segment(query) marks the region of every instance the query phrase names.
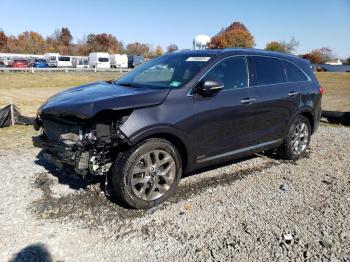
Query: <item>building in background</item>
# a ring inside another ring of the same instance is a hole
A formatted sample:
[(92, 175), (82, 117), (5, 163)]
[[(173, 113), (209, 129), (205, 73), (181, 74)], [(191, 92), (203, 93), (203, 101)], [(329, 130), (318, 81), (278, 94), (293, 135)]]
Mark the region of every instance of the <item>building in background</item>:
[(343, 64), (340, 59), (334, 59), (336, 60), (332, 60), (325, 62), (325, 64), (332, 65), (343, 65)]

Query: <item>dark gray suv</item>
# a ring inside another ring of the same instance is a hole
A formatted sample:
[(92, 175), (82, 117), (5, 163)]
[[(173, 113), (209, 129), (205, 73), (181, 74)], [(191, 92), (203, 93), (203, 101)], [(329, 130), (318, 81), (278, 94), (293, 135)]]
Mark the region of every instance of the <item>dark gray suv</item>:
[(318, 127), (321, 114), (321, 98), (323, 91), (313, 73), (309, 62), (292, 55), (251, 49), (226, 49), (220, 50), (187, 51), (164, 55), (139, 66), (118, 80), (93, 83), (69, 89), (55, 95), (39, 108), (35, 127), (41, 134), (33, 138), (34, 144), (44, 150), (44, 155), (53, 163), (70, 167), (78, 174), (84, 177), (88, 175), (104, 175), (118, 197), (130, 206), (137, 208), (148, 208), (161, 203), (174, 193), (182, 174), (262, 151), (273, 150), (283, 158), (295, 160), (305, 155), (312, 134)]

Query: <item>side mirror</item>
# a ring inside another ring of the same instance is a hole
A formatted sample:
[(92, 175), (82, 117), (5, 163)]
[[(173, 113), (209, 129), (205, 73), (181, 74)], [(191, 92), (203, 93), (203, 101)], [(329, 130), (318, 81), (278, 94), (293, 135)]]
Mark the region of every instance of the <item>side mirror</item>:
[(200, 82), (197, 86), (195, 90), (195, 92), (204, 97), (208, 97), (212, 96), (216, 94), (224, 88), (223, 84), (219, 83), (220, 82), (209, 80), (207, 80), (203, 82)]

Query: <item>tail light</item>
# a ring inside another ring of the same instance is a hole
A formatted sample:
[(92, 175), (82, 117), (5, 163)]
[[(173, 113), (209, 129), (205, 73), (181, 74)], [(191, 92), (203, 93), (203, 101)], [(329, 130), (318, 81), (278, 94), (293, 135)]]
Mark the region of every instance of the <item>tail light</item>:
[(321, 96), (322, 96), (324, 92), (324, 88), (321, 86), (320, 85), (319, 89)]

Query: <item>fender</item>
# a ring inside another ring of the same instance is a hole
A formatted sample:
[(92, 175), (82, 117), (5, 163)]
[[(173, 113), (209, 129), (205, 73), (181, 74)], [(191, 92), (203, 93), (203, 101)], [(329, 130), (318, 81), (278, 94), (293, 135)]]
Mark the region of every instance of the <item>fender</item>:
[(177, 128), (173, 126), (165, 124), (161, 124), (163, 125), (155, 125), (143, 128), (136, 133), (133, 134), (128, 137), (130, 141), (132, 144), (136, 144), (148, 137), (152, 136), (156, 134), (168, 134), (176, 137), (184, 143), (185, 145), (189, 143), (189, 140), (184, 133), (184, 132)]
[(192, 150), (191, 150), (193, 145), (192, 145), (191, 141), (185, 133), (181, 130), (171, 125), (167, 124), (162, 124), (158, 125), (155, 125), (146, 127), (142, 129), (135, 133), (128, 136), (128, 141), (132, 144), (130, 145), (134, 145), (150, 137), (163, 137), (170, 136), (178, 140), (183, 146), (186, 151), (187, 158), (186, 162), (191, 163), (192, 159), (194, 158)]
[(293, 123), (297, 115), (300, 115), (304, 113), (308, 113), (311, 114), (312, 118), (312, 123), (310, 123), (314, 128), (315, 124), (315, 119), (316, 119), (313, 111), (311, 107), (307, 106), (305, 106), (300, 108), (299, 108), (290, 120), (288, 124), (288, 127), (285, 132), (285, 136), (288, 132), (290, 127)]

